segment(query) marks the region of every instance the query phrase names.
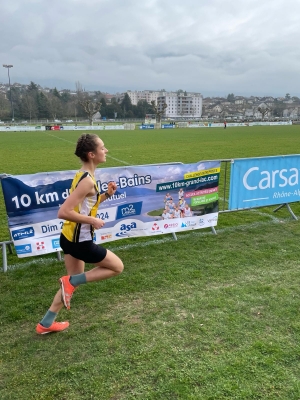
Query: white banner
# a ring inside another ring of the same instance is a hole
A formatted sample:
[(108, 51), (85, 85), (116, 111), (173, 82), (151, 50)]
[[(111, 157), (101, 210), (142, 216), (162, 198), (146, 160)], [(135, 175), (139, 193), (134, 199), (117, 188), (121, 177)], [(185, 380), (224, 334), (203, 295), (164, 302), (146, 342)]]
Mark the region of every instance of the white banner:
[[(292, 121), (281, 121), (277, 122), (227, 122), (227, 127), (239, 127), (254, 126), (259, 125), (257, 126), (284, 125), (292, 125)], [(209, 123), (189, 123), (187, 127), (190, 128), (220, 128), (220, 127), (224, 128), (224, 123), (211, 123), (207, 122)]]
[[(95, 176), (100, 193), (106, 192), (109, 181), (115, 181), (117, 185), (117, 191), (111, 198), (100, 204), (97, 214), (105, 223), (103, 227), (95, 232), (94, 242), (100, 243), (132, 237), (163, 234), (216, 226), (218, 217), (218, 187), (220, 168), (220, 161), (207, 161), (191, 164), (165, 164), (97, 169)], [(59, 207), (68, 196), (72, 180), (76, 171), (61, 171), (56, 172), (14, 176), (9, 176), (1, 180), (11, 236), (19, 257), (25, 257), (54, 252), (59, 250), (59, 236), (64, 222), (56, 217)]]
[(12, 131), (16, 132), (27, 131), (45, 131), (45, 126), (41, 126), (40, 125), (36, 126), (0, 126), (0, 132), (3, 131)]
[(51, 126), (50, 124), (46, 125), (52, 128), (50, 129), (46, 129), (46, 126), (5, 126), (0, 126), (0, 132), (6, 132), (4, 131), (13, 132), (31, 131), (60, 130), (76, 130), (80, 131), (93, 130), (124, 130), (124, 125), (84, 125), (86, 126), (80, 125), (55, 125)]

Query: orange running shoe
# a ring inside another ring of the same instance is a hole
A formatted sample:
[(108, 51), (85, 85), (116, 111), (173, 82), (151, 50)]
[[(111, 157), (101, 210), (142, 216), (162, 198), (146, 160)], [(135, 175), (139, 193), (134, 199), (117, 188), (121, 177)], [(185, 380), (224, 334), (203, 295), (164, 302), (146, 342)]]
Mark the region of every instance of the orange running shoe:
[(70, 302), (73, 294), (76, 288), (69, 282), (70, 276), (63, 276), (63, 277), (59, 279), (60, 284), (61, 286), (62, 296), (62, 300), (64, 304), (64, 305), (69, 311), (70, 307)]
[(69, 326), (69, 322), (65, 321), (66, 322), (53, 322), (51, 326), (47, 328), (42, 325), (39, 323), (37, 324), (36, 329), (36, 333), (39, 334), (45, 334), (53, 332), (59, 332), (64, 330), (68, 328)]

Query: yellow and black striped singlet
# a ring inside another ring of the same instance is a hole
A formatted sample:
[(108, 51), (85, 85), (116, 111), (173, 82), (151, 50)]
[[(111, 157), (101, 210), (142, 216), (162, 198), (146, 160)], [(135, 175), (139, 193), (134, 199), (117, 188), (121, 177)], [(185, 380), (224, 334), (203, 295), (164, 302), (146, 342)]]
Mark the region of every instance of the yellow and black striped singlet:
[[(70, 193), (74, 191), (80, 181), (88, 176), (92, 178), (96, 192), (96, 194), (92, 196), (84, 198), (84, 201), (74, 208), (74, 212), (75, 211), (82, 215), (86, 215), (96, 217), (98, 208), (101, 201), (101, 195), (98, 189), (97, 184), (94, 177), (89, 173), (85, 171), (78, 171), (75, 176), (72, 182)], [(93, 239), (94, 229), (92, 225), (79, 223), (66, 220), (63, 225), (62, 233), (69, 241), (77, 243)]]

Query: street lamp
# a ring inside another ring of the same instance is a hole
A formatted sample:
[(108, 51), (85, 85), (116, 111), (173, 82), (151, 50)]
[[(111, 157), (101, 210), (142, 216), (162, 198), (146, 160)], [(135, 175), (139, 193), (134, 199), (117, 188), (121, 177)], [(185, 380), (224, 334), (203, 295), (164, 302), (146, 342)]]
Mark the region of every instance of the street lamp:
[(9, 87), (10, 93), (11, 112), (12, 114), (12, 122), (14, 122), (14, 112), (12, 98), (11, 85), (10, 80), (10, 76), (9, 71), (11, 67), (12, 69), (13, 65), (3, 64), (3, 67), (6, 68), (7, 68), (8, 72)]

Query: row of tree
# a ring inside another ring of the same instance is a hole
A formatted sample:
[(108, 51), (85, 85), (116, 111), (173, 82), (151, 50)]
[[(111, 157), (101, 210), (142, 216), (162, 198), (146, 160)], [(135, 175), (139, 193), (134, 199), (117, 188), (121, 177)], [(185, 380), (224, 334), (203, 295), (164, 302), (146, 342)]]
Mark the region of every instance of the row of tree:
[[(75, 94), (68, 91), (60, 92), (55, 88), (47, 92), (33, 82), (26, 86), (19, 87), (13, 86), (6, 94), (0, 93), (0, 120), (10, 120), (14, 116), (15, 121), (20, 121), (25, 120), (29, 122), (33, 120), (47, 120), (51, 121), (65, 119), (89, 119), (91, 124), (93, 115), (99, 111), (102, 117), (109, 119), (120, 118), (135, 118), (144, 119), (146, 114), (155, 114), (158, 123), (166, 108), (165, 104), (162, 110), (158, 110), (154, 102), (149, 103), (144, 100), (139, 101), (137, 105), (132, 105), (130, 98), (127, 93), (121, 101), (117, 98), (113, 98), (110, 103), (106, 102), (104, 93), (97, 91), (92, 94), (85, 92), (79, 82), (76, 83), (76, 90)], [(260, 110), (264, 115), (271, 111), (274, 116), (282, 117), (285, 106), (283, 102), (275, 99), (272, 109)], [(227, 97), (228, 102), (234, 102), (235, 98), (235, 94), (231, 93)], [(291, 97), (288, 92), (285, 97), (286, 100), (293, 99), (293, 101), (299, 100), (297, 97)], [(183, 92), (180, 88), (177, 93)]]
[[(300, 101), (299, 97), (295, 96), (292, 97), (289, 93), (286, 93), (285, 97), (283, 98), (286, 100), (291, 100), (291, 99), (296, 102), (299, 102)], [(230, 102), (234, 102), (236, 99), (235, 95), (233, 93), (229, 93), (227, 97), (227, 101)], [(275, 101), (278, 101), (276, 98)]]
[(6, 95), (0, 92), (0, 120), (11, 120), (12, 116), (11, 103), (13, 108), (13, 113), (15, 121), (25, 120), (27, 121), (47, 119), (49, 120), (86, 118), (92, 121), (92, 116), (99, 111), (101, 116), (109, 119), (118, 118), (144, 118), (146, 114), (156, 114), (155, 103), (151, 105), (145, 101), (139, 101), (137, 105), (132, 105), (127, 93), (120, 103), (118, 98), (113, 98), (110, 103), (106, 102), (104, 94), (99, 91), (95, 92), (91, 95), (81, 89), (80, 85), (76, 85), (76, 92), (74, 95), (69, 91), (65, 91), (61, 93), (55, 88), (47, 92), (43, 91), (36, 83), (30, 82), (29, 86), (18, 88), (13, 85)]

